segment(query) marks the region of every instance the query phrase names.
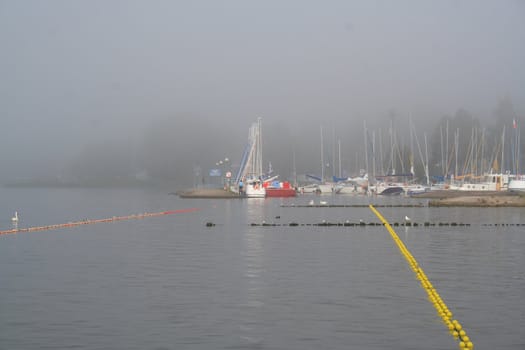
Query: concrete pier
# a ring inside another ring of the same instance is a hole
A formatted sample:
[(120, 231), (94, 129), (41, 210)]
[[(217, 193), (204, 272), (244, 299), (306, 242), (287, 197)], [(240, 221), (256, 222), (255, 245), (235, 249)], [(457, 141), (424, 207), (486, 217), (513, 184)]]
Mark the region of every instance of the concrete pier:
[(179, 191), (176, 194), (181, 198), (201, 198), (208, 199), (221, 198), (225, 199), (236, 198), (243, 198), (240, 194), (219, 188), (218, 189), (208, 188), (195, 188)]

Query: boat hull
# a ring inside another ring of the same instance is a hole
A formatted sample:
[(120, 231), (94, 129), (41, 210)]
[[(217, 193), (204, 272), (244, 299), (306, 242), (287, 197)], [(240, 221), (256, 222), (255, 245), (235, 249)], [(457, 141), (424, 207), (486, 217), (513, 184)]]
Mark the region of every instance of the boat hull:
[(261, 187), (259, 188), (247, 187), (249, 188), (246, 188), (245, 194), (244, 194), (246, 198), (265, 198), (266, 196), (266, 189)]
[(333, 193), (334, 188), (333, 184), (327, 183), (325, 184), (320, 184), (319, 183), (318, 188), (320, 192), (320, 193), (324, 194), (329, 193)]
[(266, 188), (266, 197), (295, 197), (296, 193), (295, 189), (291, 188)]
[(378, 194), (380, 195), (387, 196), (391, 196), (400, 195), (404, 193), (404, 191), (403, 187), (395, 186), (393, 187), (388, 187)]
[(300, 193), (315, 193), (319, 191), (319, 189), (317, 185), (307, 185), (299, 188)]
[(525, 180), (523, 179), (514, 179), (510, 181), (508, 186), (508, 190), (514, 192), (525, 192)]

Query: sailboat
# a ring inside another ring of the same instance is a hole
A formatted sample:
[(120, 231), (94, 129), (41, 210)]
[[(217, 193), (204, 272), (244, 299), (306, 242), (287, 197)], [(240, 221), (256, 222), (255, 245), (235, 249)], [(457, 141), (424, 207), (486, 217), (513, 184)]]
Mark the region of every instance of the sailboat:
[(325, 182), (325, 166), (327, 167), (330, 165), (326, 164), (325, 165), (324, 156), (324, 147), (323, 134), (323, 130), (322, 125), (320, 129), (321, 141), (321, 173), (320, 182), (317, 187), (318, 191), (322, 194), (331, 193), (333, 192), (334, 187), (333, 183), (327, 182)]
[(514, 159), (513, 161), (514, 165), (514, 169), (516, 176), (509, 181), (508, 188), (509, 191), (518, 192), (525, 192), (525, 175), (520, 174), (520, 163), (519, 165), (520, 157), (520, 130), (516, 121), (514, 118), (513, 123), (513, 128), (515, 131), (514, 151), (513, 154)]
[[(469, 169), (470, 165), (470, 172), (460, 175), (455, 175), (447, 189), (451, 190), (468, 192), (491, 191), (507, 191), (509, 188), (509, 183), (513, 176), (509, 171), (504, 171), (505, 137), (506, 126), (503, 125), (501, 140), (501, 164), (498, 165), (497, 157), (494, 158), (492, 167), (488, 170), (478, 175), (476, 171), (477, 169), (476, 150), (478, 142), (477, 139), (477, 131), (473, 128), (468, 154), (470, 154), (463, 169)], [(459, 131), (456, 134), (456, 153), (457, 151), (457, 142)], [(484, 141), (484, 137), (482, 133), (481, 140), (482, 146)], [(499, 172), (496, 171), (500, 168)]]
[(261, 118), (258, 118), (257, 122), (253, 123), (249, 130), (248, 143), (245, 149), (241, 162), (239, 170), (235, 179), (235, 183), (239, 186), (240, 183), (243, 183), (243, 196), (250, 198), (264, 198), (266, 195), (266, 190), (263, 185), (262, 155)]

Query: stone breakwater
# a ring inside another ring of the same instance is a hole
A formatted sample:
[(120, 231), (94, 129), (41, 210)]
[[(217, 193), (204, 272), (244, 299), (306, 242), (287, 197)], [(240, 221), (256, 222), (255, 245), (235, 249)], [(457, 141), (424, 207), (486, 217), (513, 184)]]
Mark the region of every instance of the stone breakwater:
[(460, 196), (456, 196), (445, 198), (440, 198), (429, 201), (428, 205), (431, 207), (525, 207), (525, 196), (506, 192), (499, 194), (493, 194), (481, 195), (483, 194), (472, 195), (468, 194)]

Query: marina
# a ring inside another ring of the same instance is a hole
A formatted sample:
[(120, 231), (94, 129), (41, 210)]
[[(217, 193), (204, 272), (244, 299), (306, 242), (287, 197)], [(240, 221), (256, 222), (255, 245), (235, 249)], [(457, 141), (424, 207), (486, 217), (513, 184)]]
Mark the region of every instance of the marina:
[(525, 349), (525, 145), (520, 141), (525, 119), (524, 31), (525, 1), (297, 1), (293, 2), (241, 1), (29, 1), (4, 0), (0, 4), (2, 138), (0, 184), (0, 350), (417, 350)]

